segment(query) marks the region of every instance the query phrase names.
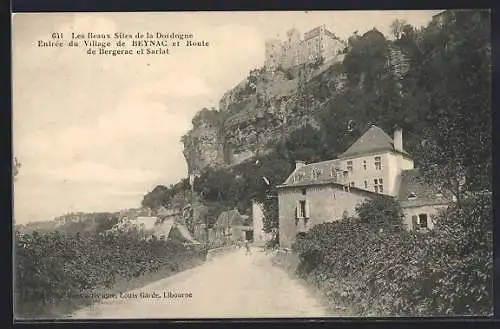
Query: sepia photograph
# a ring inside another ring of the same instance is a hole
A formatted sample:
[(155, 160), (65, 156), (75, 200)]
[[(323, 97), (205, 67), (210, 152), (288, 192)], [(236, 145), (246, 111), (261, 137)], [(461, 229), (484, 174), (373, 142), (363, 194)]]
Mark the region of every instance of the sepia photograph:
[(491, 10), (443, 10), (180, 12), (12, 13), (13, 292), (14, 320), (207, 319), (438, 317), (493, 316), (492, 112), (491, 107)]

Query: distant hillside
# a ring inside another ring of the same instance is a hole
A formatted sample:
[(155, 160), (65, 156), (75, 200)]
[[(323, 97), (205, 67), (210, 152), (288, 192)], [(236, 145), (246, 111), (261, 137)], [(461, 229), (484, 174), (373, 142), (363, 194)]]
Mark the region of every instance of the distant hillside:
[(107, 212), (97, 213), (81, 213), (72, 213), (60, 216), (51, 221), (34, 222), (15, 226), (15, 230), (22, 233), (32, 233), (33, 231), (44, 232), (49, 232), (58, 231), (62, 233), (93, 232), (103, 232), (113, 227), (118, 221), (118, 213), (111, 213)]

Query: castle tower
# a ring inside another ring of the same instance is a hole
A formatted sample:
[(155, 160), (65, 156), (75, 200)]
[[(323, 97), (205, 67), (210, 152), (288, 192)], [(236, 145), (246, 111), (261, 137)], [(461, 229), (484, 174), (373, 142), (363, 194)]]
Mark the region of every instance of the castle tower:
[(299, 64), (300, 57), (301, 37), (300, 33), (297, 29), (293, 28), (286, 32), (286, 39), (283, 46), (283, 54), (284, 52), (283, 61), (283, 67), (290, 67)]
[(265, 43), (265, 66), (267, 69), (272, 70), (279, 66), (281, 63), (282, 56), (283, 54), (281, 41), (278, 39), (268, 39)]

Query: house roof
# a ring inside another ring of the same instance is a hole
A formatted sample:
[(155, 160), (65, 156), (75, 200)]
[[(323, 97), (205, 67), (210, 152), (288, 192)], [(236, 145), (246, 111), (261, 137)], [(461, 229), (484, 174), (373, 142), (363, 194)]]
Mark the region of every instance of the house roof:
[[(316, 163), (307, 164), (301, 167), (292, 173), (282, 185), (302, 185), (311, 183), (324, 182), (331, 181), (336, 182), (336, 175), (331, 175), (332, 169), (330, 168), (335, 167), (339, 164), (339, 160), (335, 159), (333, 160), (329, 160)], [(301, 176), (300, 182), (294, 182), (293, 179), (295, 175)], [(316, 170), (317, 174), (316, 179), (313, 179), (313, 171)]]
[[(395, 151), (393, 139), (388, 135), (380, 128), (374, 125), (372, 125), (366, 132), (343, 153), (338, 158), (343, 158), (358, 155), (375, 152), (382, 151)], [(404, 154), (408, 155), (408, 153), (403, 150)]]
[(201, 243), (194, 239), (194, 238), (190, 233), (188, 229), (183, 225), (177, 222), (175, 226), (183, 238), (194, 244), (201, 244)]
[(175, 222), (174, 219), (167, 219), (158, 225), (154, 227), (155, 231), (158, 235), (163, 236), (161, 235), (168, 237)]
[[(287, 188), (295, 188), (325, 185), (333, 186), (339, 189), (343, 189), (346, 185), (338, 182), (337, 181), (336, 177), (328, 177), (328, 173), (323, 173), (322, 175), (318, 175), (318, 179), (312, 179), (310, 175), (298, 182), (293, 182), (292, 178), (295, 175), (291, 175), (289, 179), (291, 180), (289, 183), (285, 182), (284, 184), (276, 186), (279, 190)], [(390, 197), (387, 195), (378, 193), (368, 190), (351, 186), (348, 190), (352, 193), (355, 193), (372, 196), (385, 196)], [(308, 166), (310, 167), (312, 165), (306, 165), (300, 168), (297, 172), (307, 172)], [(319, 163), (328, 166), (328, 162), (332, 161), (327, 161)]]
[(141, 227), (146, 230), (153, 230), (155, 227), (156, 222), (158, 221), (158, 217), (155, 217), (145, 216), (143, 217), (137, 217), (133, 222), (132, 220), (132, 224), (138, 226), (136, 227)]
[[(304, 185), (322, 182), (329, 182), (338, 183), (336, 180), (337, 177), (335, 172), (332, 172), (332, 168), (337, 168), (341, 170), (339, 166), (342, 158), (376, 152), (383, 151), (395, 151), (392, 138), (387, 135), (383, 130), (373, 124), (361, 137), (336, 159), (319, 162), (305, 165), (293, 172), (285, 181), (282, 185)], [(294, 181), (294, 177), (301, 176), (300, 182)], [(313, 177), (313, 171), (317, 172), (316, 177)], [(404, 154), (409, 155), (406, 151), (402, 150)]]
[(403, 170), (399, 179), (399, 188), (398, 199), (402, 207), (414, 207), (428, 205), (432, 205), (447, 204), (452, 200), (452, 196), (445, 191), (440, 191), (437, 187), (425, 182), (421, 173), (418, 169)]

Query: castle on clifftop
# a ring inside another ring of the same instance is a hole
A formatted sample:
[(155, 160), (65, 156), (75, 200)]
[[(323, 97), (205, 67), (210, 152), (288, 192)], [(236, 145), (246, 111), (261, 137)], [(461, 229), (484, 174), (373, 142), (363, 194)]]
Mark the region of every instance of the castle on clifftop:
[(305, 33), (302, 41), (300, 32), (294, 28), (287, 31), (286, 36), (286, 40), (282, 42), (280, 39), (268, 39), (265, 43), (265, 67), (268, 69), (274, 69), (278, 67), (286, 68), (311, 62), (321, 57), (326, 61), (333, 58), (338, 54), (342, 52), (345, 47), (345, 43), (341, 41), (338, 37), (327, 29), (325, 25), (321, 25)]

